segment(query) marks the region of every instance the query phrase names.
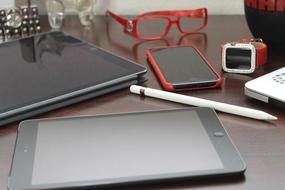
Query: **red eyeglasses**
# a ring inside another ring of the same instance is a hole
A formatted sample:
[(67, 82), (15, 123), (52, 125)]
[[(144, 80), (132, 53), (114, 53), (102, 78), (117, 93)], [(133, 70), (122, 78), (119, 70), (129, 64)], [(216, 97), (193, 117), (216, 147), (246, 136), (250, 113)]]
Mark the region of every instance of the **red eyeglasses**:
[(161, 11), (149, 12), (136, 17), (132, 20), (128, 20), (108, 10), (107, 10), (106, 14), (110, 16), (114, 19), (124, 27), (124, 31), (128, 33), (134, 37), (143, 40), (156, 40), (163, 39), (169, 32), (172, 25), (176, 24), (180, 32), (184, 34), (189, 34), (194, 33), (199, 31), (207, 25), (208, 19), (208, 12), (206, 8), (202, 8), (193, 10), (171, 11)]

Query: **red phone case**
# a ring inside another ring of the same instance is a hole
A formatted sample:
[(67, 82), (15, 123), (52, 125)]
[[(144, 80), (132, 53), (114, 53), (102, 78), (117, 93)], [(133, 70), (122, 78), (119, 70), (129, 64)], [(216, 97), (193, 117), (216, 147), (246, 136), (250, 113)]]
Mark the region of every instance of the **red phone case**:
[[(195, 47), (191, 45), (180, 45), (178, 46), (164, 46), (152, 48), (147, 50), (146, 54), (149, 61), (149, 62), (154, 70), (162, 85), (164, 89), (168, 90), (169, 91), (182, 91), (191, 90), (206, 89), (218, 87), (222, 84), (222, 79), (220, 76), (209, 63), (200, 51)], [(176, 48), (178, 47), (190, 47), (195, 49), (214, 74), (217, 76), (217, 80), (215, 84), (213, 85), (208, 86), (204, 87), (197, 87), (199, 88), (193, 87), (194, 88), (175, 89), (173, 84), (169, 83), (164, 76), (151, 53), (152, 51), (170, 48)]]

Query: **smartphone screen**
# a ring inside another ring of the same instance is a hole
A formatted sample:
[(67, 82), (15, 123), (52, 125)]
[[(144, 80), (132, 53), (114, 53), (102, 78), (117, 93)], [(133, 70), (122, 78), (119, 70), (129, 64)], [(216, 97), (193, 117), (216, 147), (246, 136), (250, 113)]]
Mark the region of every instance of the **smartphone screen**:
[(159, 49), (152, 49), (151, 54), (153, 58), (155, 63), (164, 77), (167, 82), (172, 84), (174, 88), (178, 89), (185, 88), (194, 88), (205, 87), (215, 85), (219, 77), (216, 75), (206, 62), (201, 56), (196, 49), (190, 46), (185, 47), (179, 47)]

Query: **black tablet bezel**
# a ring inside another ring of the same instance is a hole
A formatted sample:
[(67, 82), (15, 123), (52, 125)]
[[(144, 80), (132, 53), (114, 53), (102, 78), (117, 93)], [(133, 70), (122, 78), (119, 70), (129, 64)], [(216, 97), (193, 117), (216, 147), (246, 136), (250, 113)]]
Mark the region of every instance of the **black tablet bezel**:
[[(10, 174), (10, 178), (9, 189), (13, 190), (28, 189), (33, 189), (74, 188), (79, 189), (77, 188), (95, 187), (108, 186), (131, 183), (138, 183), (156, 181), (161, 181), (185, 178), (189, 179), (196, 178), (225, 175), (234, 175), (241, 174), (245, 171), (246, 166), (238, 151), (232, 142), (213, 110), (208, 108), (194, 108), (190, 109), (168, 110), (160, 111), (161, 112), (176, 112), (187, 111), (191, 112), (194, 111), (198, 114), (199, 118), (208, 118), (208, 120), (204, 119), (200, 119), (224, 166), (223, 169), (192, 172), (187, 172), (172, 174), (158, 175), (150, 176), (132, 177), (104, 180), (84, 181), (69, 183), (53, 184), (45, 185), (31, 186), (31, 181), (35, 146), (37, 135), (38, 123), (42, 121), (46, 121), (51, 119), (37, 120), (28, 120), (21, 123), (18, 131), (17, 140), (15, 148), (14, 157)], [(82, 119), (93, 117), (112, 117), (114, 115), (100, 116), (73, 117), (71, 118), (58, 118), (54, 120)], [(137, 113), (124, 113), (119, 115), (131, 114), (135, 115), (149, 113), (151, 112), (139, 112)], [(116, 116), (119, 114), (113, 114)]]

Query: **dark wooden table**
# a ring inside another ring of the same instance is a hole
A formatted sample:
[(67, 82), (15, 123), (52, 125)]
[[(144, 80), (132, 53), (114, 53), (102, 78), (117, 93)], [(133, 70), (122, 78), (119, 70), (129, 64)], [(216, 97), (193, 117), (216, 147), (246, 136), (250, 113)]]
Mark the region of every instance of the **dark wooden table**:
[[(230, 41), (248, 37), (252, 38), (243, 16), (210, 16), (208, 25), (201, 33), (185, 36), (181, 36), (175, 27), (166, 40), (146, 42), (142, 42), (132, 38), (121, 31), (121, 27), (111, 20), (107, 25), (106, 17), (96, 17), (91, 27), (85, 29), (79, 25), (77, 18), (66, 18), (65, 24), (63, 30), (74, 35), (104, 48), (119, 55), (135, 61), (147, 67), (149, 70), (147, 75), (149, 79), (144, 85), (154, 88), (161, 89), (157, 79), (147, 64), (145, 52), (148, 48), (163, 45), (172, 44), (170, 45), (192, 43), (198, 47), (218, 72), (222, 75), (223, 83), (221, 88), (208, 90), (195, 91), (184, 93), (193, 96), (262, 110), (279, 117), (278, 121), (268, 122), (259, 121), (222, 113), (218, 113), (220, 119), (240, 151), (248, 167), (244, 176), (206, 180), (173, 182), (158, 184), (140, 185), (124, 187), (118, 189), (224, 189), (243, 189), (252, 190), (285, 189), (285, 119), (284, 110), (266, 104), (246, 97), (244, 94), (244, 83), (247, 81), (274, 70), (285, 66), (285, 61), (284, 50), (270, 50), (269, 64), (259, 69), (255, 74), (249, 75), (243, 75), (223, 73), (221, 67), (220, 45), (225, 41)], [(128, 88), (117, 92), (54, 111), (35, 117), (36, 118), (41, 118), (67, 116), (92, 115), (109, 113), (130, 112), (150, 110), (179, 108), (185, 106), (160, 100), (148, 98), (142, 99), (135, 95), (130, 95)], [(0, 127), (0, 189), (6, 189), (16, 136), (18, 122)]]

